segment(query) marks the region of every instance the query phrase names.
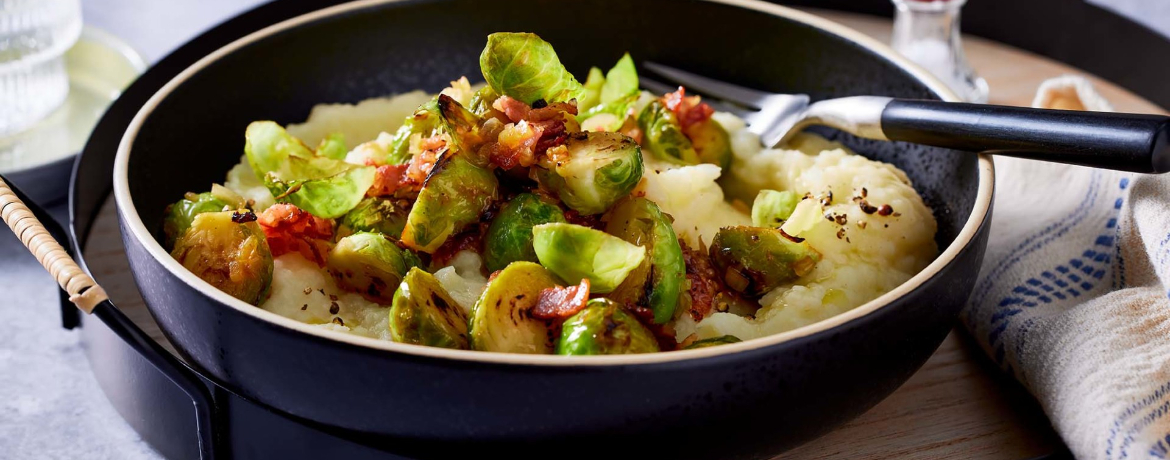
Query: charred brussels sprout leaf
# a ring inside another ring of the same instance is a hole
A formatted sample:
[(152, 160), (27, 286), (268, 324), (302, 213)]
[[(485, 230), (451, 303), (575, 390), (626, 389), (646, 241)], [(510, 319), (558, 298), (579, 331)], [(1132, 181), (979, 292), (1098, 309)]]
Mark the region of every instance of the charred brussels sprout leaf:
[(203, 213), (224, 211), (229, 204), (209, 192), (197, 194), (189, 194), (183, 199), (169, 206), (166, 211), (166, 215), (164, 219), (163, 228), (165, 239), (165, 247), (169, 249), (174, 247), (175, 240), (189, 228), (196, 215)]
[(493, 220), (487, 230), (484, 242), (484, 257), (486, 266), (489, 272), (501, 270), (513, 262), (520, 261), (537, 262), (537, 258), (533, 246), (533, 227), (540, 224), (565, 221), (562, 210), (558, 206), (544, 201), (535, 194), (525, 193), (517, 196), (503, 206), (498, 214)]
[(655, 100), (645, 107), (637, 118), (637, 124), (644, 134), (642, 145), (658, 159), (668, 161), (687, 164), (698, 164), (700, 160), (694, 146), (690, 140), (683, 132), (675, 114), (667, 108), (661, 101)]
[(695, 349), (727, 344), (741, 342), (742, 340), (732, 335), (725, 335), (723, 336), (699, 340), (683, 348), (684, 349)]
[(578, 110), (584, 112), (599, 104), (601, 100), (601, 93), (605, 80), (603, 72), (598, 67), (592, 67), (583, 86), (582, 94), (578, 101)]
[(597, 298), (589, 301), (584, 309), (568, 319), (562, 326), (562, 332), (556, 348), (556, 353), (560, 355), (597, 355), (659, 352), (658, 342), (652, 332), (643, 325), (632, 315), (623, 310), (617, 303), (604, 298)]
[(344, 160), (348, 151), (343, 135), (339, 133), (333, 133), (322, 139), (316, 150), (316, 154), (320, 156), (337, 160)]
[(488, 42), (480, 57), (480, 67), (487, 83), (499, 94), (508, 96), (530, 105), (539, 99), (550, 103), (567, 101), (580, 98), (583, 92), (583, 87), (561, 63), (551, 44), (532, 33), (494, 33), (488, 36)]
[(730, 137), (726, 130), (714, 119), (707, 120), (690, 125), (684, 132), (690, 140), (698, 158), (699, 162), (717, 165), (725, 170), (730, 167), (733, 154), (731, 148)]
[(262, 121), (252, 123), (247, 127), (245, 152), (249, 162), (255, 172), (278, 201), (291, 203), (315, 216), (323, 218), (337, 218), (353, 208), (362, 199), (374, 180), (375, 168), (350, 164), (343, 161), (315, 155), (299, 140), (291, 136), (282, 127), (272, 122)]
[(412, 268), (406, 274), (394, 295), (389, 314), (389, 327), (391, 340), (397, 342), (436, 347), (456, 349), (468, 349), (467, 318), (463, 311), (445, 290), (433, 275), (417, 268)]
[(577, 284), (584, 278), (589, 278), (592, 292), (604, 294), (612, 291), (624, 281), (629, 273), (641, 264), (646, 254), (646, 249), (601, 231), (579, 225), (564, 223), (549, 223), (533, 227), (535, 252), (541, 264), (570, 284)]
[(399, 238), (404, 228), (409, 210), (405, 206), (408, 202), (391, 198), (375, 197), (367, 197), (340, 219), (340, 229), (338, 233), (343, 236), (359, 232), (374, 232), (397, 238)]
[(752, 205), (752, 217), (753, 225), (761, 227), (779, 227), (790, 217), (802, 197), (791, 191), (760, 190)]
[(671, 321), (679, 300), (685, 275), (685, 265), (681, 247), (668, 217), (652, 202), (643, 198), (631, 198), (620, 203), (610, 212), (606, 232), (619, 237), (630, 243), (646, 248), (648, 254), (644, 259), (611, 294), (610, 298), (624, 305), (646, 307), (654, 313), (654, 323), (662, 324)]
[(788, 237), (777, 229), (760, 227), (736, 226), (722, 228), (713, 239), (710, 248), (710, 255), (718, 272), (730, 288), (751, 296), (759, 296), (785, 283), (812, 271), (821, 256), (802, 240)]
[(496, 198), (499, 185), (497, 178), (491, 171), (474, 164), (458, 152), (449, 151), (436, 162), (426, 180), (420, 193), (407, 218), (401, 241), (409, 247), (422, 252), (432, 253), (450, 237), (479, 220), (481, 215)]
[(556, 279), (549, 271), (537, 264), (529, 262), (516, 262), (509, 265), (491, 280), (480, 299), (473, 308), (470, 323), (471, 346), (476, 350), (514, 353), (545, 354), (553, 352), (553, 337), (547, 322), (532, 317), (531, 311), (537, 304), (540, 292), (544, 289), (558, 286)]
[(251, 213), (223, 212), (208, 212), (197, 214), (191, 222), (190, 227), (178, 237), (171, 255), (181, 264), (197, 276), (219, 289), (236, 298), (256, 306), (266, 297), (272, 280), (273, 268), (273, 259), (263, 232)]
[(468, 109), (477, 116), (484, 117), (491, 110), (494, 103), (499, 97), (499, 94), (489, 86), (484, 86), (473, 94), (469, 104)]
[(437, 102), (442, 126), (451, 137), (458, 150), (469, 158), (473, 157), (485, 140), (480, 134), (480, 117), (465, 108), (452, 98), (446, 95), (440, 95)]
[(565, 145), (567, 154), (563, 160), (559, 160), (552, 171), (537, 169), (537, 177), (542, 185), (556, 193), (567, 206), (583, 215), (600, 214), (631, 192), (641, 179), (643, 172), (643, 163), (640, 149), (637, 143), (620, 133), (604, 132), (573, 133)]
[(409, 250), (400, 248), (380, 233), (361, 232), (340, 239), (328, 255), (326, 268), (342, 288), (359, 294), (371, 301), (388, 305), (393, 299), (393, 293), (408, 270), (422, 264), (417, 256)]

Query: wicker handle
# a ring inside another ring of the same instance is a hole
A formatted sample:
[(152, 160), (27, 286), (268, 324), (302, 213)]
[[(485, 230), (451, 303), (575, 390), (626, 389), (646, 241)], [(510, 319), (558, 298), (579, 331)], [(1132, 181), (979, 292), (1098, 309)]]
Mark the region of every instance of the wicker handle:
[(69, 300), (84, 312), (89, 313), (101, 302), (107, 300), (107, 295), (103, 289), (73, 261), (69, 255), (21, 200), (16, 195), (4, 180), (0, 177), (0, 216), (42, 265), (55, 278), (58, 283), (70, 296)]

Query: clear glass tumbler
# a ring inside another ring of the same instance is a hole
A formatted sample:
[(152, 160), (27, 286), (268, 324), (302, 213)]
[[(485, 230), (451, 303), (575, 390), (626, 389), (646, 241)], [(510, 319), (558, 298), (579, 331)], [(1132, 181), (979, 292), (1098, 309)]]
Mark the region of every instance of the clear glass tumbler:
[(52, 112), (63, 103), (69, 91), (69, 81), (62, 56), (78, 39), (82, 26), (80, 0), (0, 0), (0, 138), (31, 126)]
[(911, 60), (925, 68), (954, 90), (960, 97), (969, 102), (983, 103), (987, 101), (989, 89), (985, 80), (977, 76), (968, 64), (963, 51), (960, 28), (960, 10), (967, 0), (891, 0), (897, 9), (892, 40), (893, 48)]

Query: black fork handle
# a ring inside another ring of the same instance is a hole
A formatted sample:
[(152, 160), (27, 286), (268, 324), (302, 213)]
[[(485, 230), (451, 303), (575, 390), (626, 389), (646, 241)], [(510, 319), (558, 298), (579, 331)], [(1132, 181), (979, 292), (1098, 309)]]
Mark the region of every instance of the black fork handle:
[(881, 112), (881, 130), (888, 139), (955, 149), (980, 152), (1053, 162), (1141, 173), (1164, 173), (1170, 171), (1170, 117), (1157, 115), (1041, 109), (921, 100), (892, 99)]

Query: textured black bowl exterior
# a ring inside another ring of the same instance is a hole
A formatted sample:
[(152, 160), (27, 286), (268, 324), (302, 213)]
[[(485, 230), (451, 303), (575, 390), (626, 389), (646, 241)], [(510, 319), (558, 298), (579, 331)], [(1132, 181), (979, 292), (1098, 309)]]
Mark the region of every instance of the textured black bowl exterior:
[[(760, 457), (796, 445), (870, 408), (907, 379), (941, 343), (972, 288), (986, 242), (985, 224), (960, 254), (922, 286), (870, 314), (825, 331), (762, 348), (692, 360), (624, 366), (539, 366), (474, 362), (387, 352), (304, 334), (225, 306), (177, 277), (150, 254), (123, 222), (123, 236), (136, 280), (156, 320), (182, 354), (229, 390), (299, 418), (338, 428), (397, 453), (440, 457), (468, 451), (499, 450), (526, 456), (582, 456), (613, 451), (612, 440), (636, 440), (640, 448), (659, 457), (673, 451), (685, 457)], [(240, 159), (245, 125), (255, 119), (273, 119), (281, 123), (303, 120), (316, 102), (346, 102), (419, 88), (436, 91), (458, 75), (478, 76), (477, 57), (487, 33), (503, 30), (535, 31), (554, 44), (570, 69), (581, 76), (590, 65), (610, 63), (627, 50), (639, 60), (654, 60), (763, 89), (810, 93), (814, 99), (859, 94), (938, 98), (909, 73), (859, 45), (791, 19), (718, 3), (657, 1), (575, 1), (569, 23), (563, 2), (506, 0), (489, 2), (461, 1), (381, 3), (315, 21), (263, 38), (217, 60), (174, 89), (146, 118), (133, 144), (128, 169), (130, 196), (145, 225), (156, 230), (165, 206), (187, 191), (205, 189)], [(939, 248), (947, 248), (973, 212), (979, 180), (976, 156), (947, 150), (871, 142), (844, 136), (839, 139), (871, 158), (892, 162), (905, 170), (937, 214)], [(533, 441), (522, 449), (514, 441)]]

